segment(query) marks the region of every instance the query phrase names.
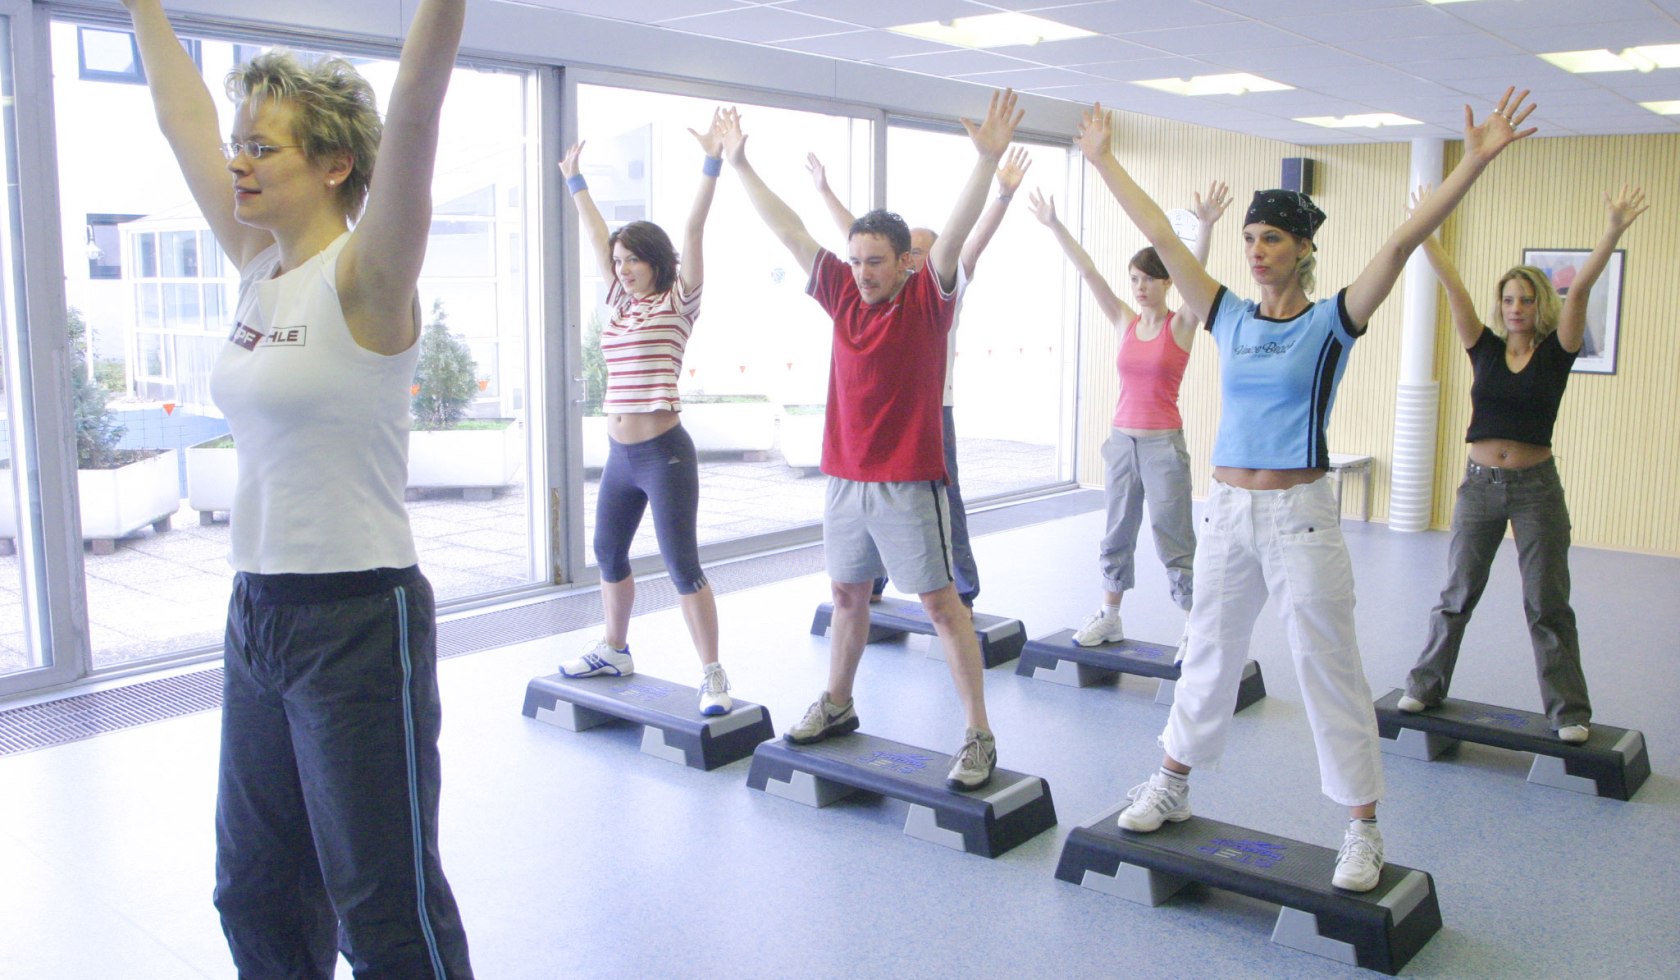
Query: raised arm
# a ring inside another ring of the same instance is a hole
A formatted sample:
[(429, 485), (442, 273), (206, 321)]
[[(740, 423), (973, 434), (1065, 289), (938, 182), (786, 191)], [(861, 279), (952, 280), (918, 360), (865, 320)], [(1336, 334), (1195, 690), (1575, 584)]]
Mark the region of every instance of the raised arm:
[[(1228, 185), (1220, 181), (1213, 181), (1205, 197), (1200, 193), (1193, 194), (1193, 210), (1199, 222), (1198, 235), (1192, 253), (1198, 265), (1204, 268), (1210, 251), (1213, 231), (1232, 201)], [(1184, 348), (1189, 349), (1203, 320), (1203, 316), (1191, 307), (1180, 311), (1173, 324), (1174, 337)]]
[(826, 178), (826, 168), (814, 153), (807, 153), (807, 169), (812, 178), (814, 187), (822, 199), (828, 213), (838, 228), (843, 241), (849, 234), (856, 217), (832, 190)]
[(1047, 198), (1036, 188), (1029, 197), (1029, 204), (1035, 217), (1050, 230), (1066, 256), (1071, 261), (1090, 290), (1103, 314), (1117, 327), (1137, 315), (1112, 289), (1087, 252), (1057, 217), (1053, 197)]
[(614, 278), (613, 262), (609, 242), (610, 235), (608, 227), (592, 197), (581, 171), (581, 153), (584, 145), (581, 141), (570, 148), (560, 162), (559, 168), (564, 177), (573, 202), (579, 214), (580, 231), (590, 246), (597, 261), (598, 269), (603, 279), (610, 283)]
[(1603, 197), (1608, 213), (1608, 225), (1605, 232), (1576, 275), (1565, 298), (1557, 330), (1559, 342), (1565, 350), (1573, 353), (1579, 351), (1584, 340), (1586, 311), (1591, 290), (1606, 267), (1622, 235), (1649, 206), (1641, 188), (1624, 186), (1614, 199), (1606, 192)]
[(961, 259), (966, 241), (980, 214), (995, 170), (1014, 137), (1014, 131), (1025, 112), (1016, 108), (1018, 98), (1012, 90), (993, 91), (985, 119), (978, 126), (966, 118), (961, 120), (977, 151), (976, 163), (943, 230), (930, 251), (930, 261), (943, 289), (949, 291), (955, 287), (957, 266)]
[(270, 232), (237, 222), (231, 176), (220, 145), (223, 140), (215, 102), (200, 71), (172, 29), (159, 0), (123, 0), (131, 18), (159, 126), (178, 163), (193, 198), (225, 254), (240, 268), (274, 241)]
[[(1478, 341), (1484, 326), (1476, 313), (1473, 301), (1461, 278), (1455, 265), (1445, 251), (1436, 235), (1432, 234), (1426, 238), (1421, 246), (1427, 261), (1446, 293), (1455, 332), (1464, 348), (1469, 349)], [(1414, 190), (1410, 200), (1411, 211), (1432, 191), (1427, 184)]]
[(705, 158), (702, 169), (702, 175), (685, 229), (683, 249), (681, 254), (680, 275), (685, 291), (690, 292), (699, 288), (703, 280), (703, 241), (704, 227), (714, 196), (718, 177), (721, 172), (724, 127), (722, 109), (716, 109), (706, 133), (688, 129), (701, 146)]
[(738, 174), (749, 200), (760, 217), (793, 256), (801, 268), (809, 275), (821, 248), (795, 212), (767, 186), (748, 162), (745, 153), (746, 134), (741, 130), (739, 113), (731, 107), (723, 111), (722, 141), (725, 157)]
[(1525, 90), (1513, 98), (1514, 87), (1506, 90), (1495, 110), (1481, 125), (1475, 125), (1471, 108), (1465, 105), (1465, 147), (1463, 156), (1438, 189), (1420, 201), (1406, 220), (1396, 229), (1346, 291), (1347, 315), (1362, 330), (1391, 291), (1412, 251), (1438, 228), (1489, 164), (1510, 144), (1533, 134), (1537, 127), (1519, 131), (1515, 129), (1534, 111), (1534, 103), (1523, 104), (1529, 93)]
[(367, 345), (386, 354), (402, 350), (412, 343), (416, 328), (409, 318), (390, 315), (394, 305), (412, 306), (415, 286), (425, 255), (431, 220), (431, 190), (443, 100), (449, 83), (463, 27), (465, 0), (421, 0), (411, 22), (401, 53), (365, 209), (340, 259), (339, 283), (347, 317), (361, 314), (363, 324), (383, 324), (381, 330), (390, 334)]
[(1188, 247), (1178, 238), (1164, 212), (1135, 182), (1114, 157), (1109, 146), (1110, 134), (1106, 113), (1099, 103), (1084, 113), (1077, 144), (1086, 159), (1097, 171), (1132, 222), (1155, 248), (1184, 301), (1186, 309), (1205, 321), (1219, 287)]
[(1016, 147), (1011, 149), (996, 172), (997, 193), (987, 205), (970, 234), (961, 252), (961, 260), (964, 276), (972, 277), (979, 258), (997, 231), (1031, 163), (1024, 148)]

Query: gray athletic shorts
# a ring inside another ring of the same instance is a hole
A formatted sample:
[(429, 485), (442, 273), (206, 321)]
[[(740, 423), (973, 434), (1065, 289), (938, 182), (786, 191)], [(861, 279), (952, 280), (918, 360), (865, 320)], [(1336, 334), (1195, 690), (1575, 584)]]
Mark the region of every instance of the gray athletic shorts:
[(868, 582), (886, 573), (898, 589), (915, 594), (937, 591), (953, 582), (948, 501), (942, 481), (893, 482), (858, 482), (830, 476), (827, 484), (823, 525), (827, 570), (832, 580), (841, 583)]

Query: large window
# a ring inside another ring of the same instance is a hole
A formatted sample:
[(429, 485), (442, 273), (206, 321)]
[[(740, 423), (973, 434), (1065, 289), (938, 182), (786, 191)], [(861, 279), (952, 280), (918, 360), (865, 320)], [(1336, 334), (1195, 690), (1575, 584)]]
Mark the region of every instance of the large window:
[[(823, 480), (816, 474), (831, 341), (831, 321), (805, 294), (806, 275), (759, 220), (737, 182), (724, 172), (705, 231), (703, 305), (679, 377), (684, 422), (701, 455), (700, 538), (703, 545), (813, 524), (822, 518)], [(707, 127), (716, 101), (584, 84), (577, 89), (578, 133), (586, 141), (582, 170), (610, 228), (641, 218), (661, 225), (680, 250), (685, 224), (700, 177), (701, 151), (688, 130)], [(821, 158), (836, 194), (860, 211), (868, 208), (870, 127), (864, 120), (799, 110), (739, 104), (753, 166), (822, 241), (841, 247), (806, 169), (807, 153)], [(582, 450), (587, 471), (583, 542), (593, 535), (595, 492), (608, 444), (599, 402), (604, 375), (598, 355), (607, 285), (586, 242), (577, 259), (583, 287), (577, 314), (585, 355), (585, 410)], [(644, 519), (631, 555), (656, 553), (651, 519)]]
[[(957, 322), (954, 402), (961, 481), (967, 502), (1070, 480), (1072, 387), (1068, 369), (1070, 351), (1076, 350), (1071, 302), (1064, 292), (1065, 262), (1052, 237), (1033, 219), (1026, 199), (1035, 186), (1065, 206), (1069, 181), (1069, 149), (1022, 142), (1032, 164), (999, 229), (979, 258)], [(941, 229), (976, 158), (967, 135), (893, 125), (888, 130), (887, 203), (912, 225)]]
[[(157, 128), (148, 91), (137, 63), (127, 63), (128, 33), (61, 22), (53, 26), (54, 87), (68, 307), (85, 340), (78, 354), (96, 391), (77, 402), (80, 423), (101, 434), (110, 453), (78, 477), (88, 614), (95, 668), (219, 645), (231, 572), (226, 561), (234, 451), (226, 447), (227, 424), (209, 396), (209, 374), (232, 326), (239, 273), (217, 248)], [(458, 394), (467, 420), (458, 429), (411, 432), (410, 515), (423, 567), (444, 603), (547, 581), (539, 567), (540, 516), (530, 508), (526, 355), (530, 324), (527, 184), (533, 141), (526, 139), (530, 77), (522, 72), (457, 67), (446, 100), (433, 194), (434, 222), (419, 288), (425, 333), (447, 332), (452, 342), (425, 346), (416, 387), (423, 387), (429, 373), (471, 367), (472, 389)], [(188, 39), (228, 129), (234, 108), (221, 94), (226, 71), (265, 48), (248, 42)], [(353, 58), (385, 106), (395, 74), (394, 60)]]

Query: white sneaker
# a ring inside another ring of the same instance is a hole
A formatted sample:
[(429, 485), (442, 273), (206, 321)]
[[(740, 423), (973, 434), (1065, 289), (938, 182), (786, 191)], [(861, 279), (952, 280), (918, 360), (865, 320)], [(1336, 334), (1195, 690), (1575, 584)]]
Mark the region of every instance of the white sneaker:
[(1100, 610), (1089, 621), (1074, 634), (1073, 641), (1077, 645), (1089, 647), (1118, 642), (1125, 639), (1119, 615), (1110, 616)]
[(1339, 852), (1332, 883), (1334, 887), (1357, 892), (1371, 891), (1378, 883), (1383, 866), (1383, 840), (1376, 824), (1354, 819), (1350, 824)]
[(969, 791), (981, 788), (992, 778), (996, 763), (995, 741), (991, 732), (970, 727), (965, 730), (964, 743), (952, 763), (946, 782), (948, 788), (960, 791)]
[(1188, 781), (1171, 779), (1163, 773), (1157, 772), (1144, 783), (1132, 788), (1127, 794), (1132, 803), (1118, 815), (1118, 825), (1123, 829), (1139, 832), (1154, 832), (1166, 821), (1179, 822), (1189, 819), (1191, 812), (1188, 802)]
[(633, 661), (627, 646), (623, 651), (616, 650), (603, 639), (578, 658), (559, 664), (559, 671), (568, 678), (580, 678), (596, 676), (628, 676), (634, 673)]
[(1578, 744), (1586, 742), (1590, 736), (1589, 725), (1583, 724), (1565, 726), (1557, 730), (1558, 738), (1565, 742)]
[(1418, 713), (1426, 710), (1429, 706), (1420, 700), (1409, 695), (1403, 695), (1398, 699), (1397, 706), (1398, 710), (1405, 713)]
[(732, 710), (733, 702), (728, 692), (730, 687), (726, 674), (721, 665), (715, 664), (707, 666), (698, 694), (699, 712), (706, 716), (717, 716), (727, 714)]

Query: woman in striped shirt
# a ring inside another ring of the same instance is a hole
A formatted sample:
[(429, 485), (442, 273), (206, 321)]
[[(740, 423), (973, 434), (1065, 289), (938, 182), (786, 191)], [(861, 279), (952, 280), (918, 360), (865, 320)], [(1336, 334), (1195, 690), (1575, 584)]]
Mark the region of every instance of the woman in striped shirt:
[(721, 166), (721, 115), (717, 112), (705, 133), (690, 130), (705, 152), (702, 177), (686, 226), (680, 263), (670, 238), (657, 224), (634, 220), (611, 234), (580, 173), (581, 142), (570, 149), (559, 165), (609, 289), (607, 301), (612, 316), (600, 339), (609, 377), (604, 406), (609, 421), (610, 451), (599, 486), (594, 547), (601, 576), (605, 634), (588, 652), (559, 666), (567, 677), (625, 676), (634, 672), (626, 637), (635, 591), (628, 557), (631, 541), (650, 503), (658, 543), (704, 671), (698, 695), (701, 714), (721, 716), (732, 709), (728, 680), (718, 660), (718, 626), (715, 599), (700, 565), (697, 540), (698, 470), (694, 443), (680, 423), (677, 383), (685, 346), (699, 312), (703, 268), (702, 236)]

